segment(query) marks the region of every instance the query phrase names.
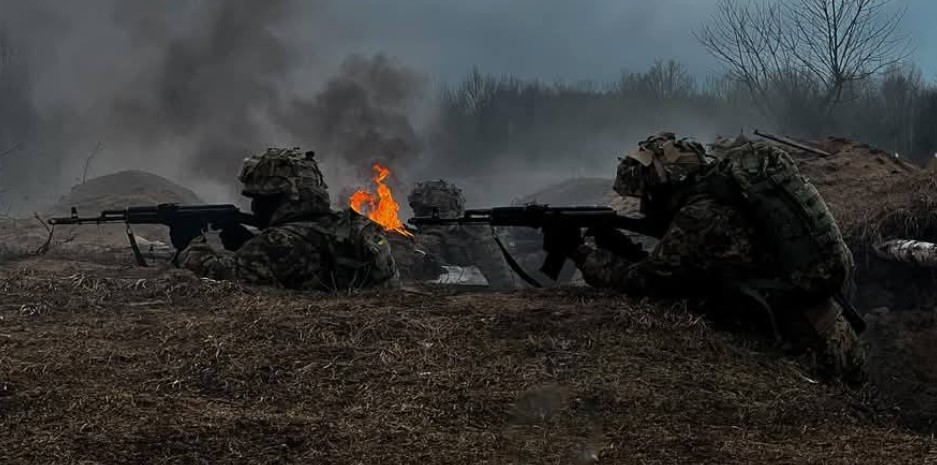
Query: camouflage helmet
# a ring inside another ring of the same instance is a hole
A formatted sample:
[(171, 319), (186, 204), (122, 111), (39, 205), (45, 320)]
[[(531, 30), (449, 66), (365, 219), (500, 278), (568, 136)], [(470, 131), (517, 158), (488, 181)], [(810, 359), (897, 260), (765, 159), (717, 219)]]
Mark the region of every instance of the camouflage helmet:
[(630, 153), (619, 162), (614, 190), (622, 196), (642, 196), (648, 188), (669, 184), (679, 183), (708, 164), (710, 160), (701, 144), (686, 138), (677, 140), (673, 132), (662, 132), (650, 136), (639, 144), (638, 149)]
[(288, 149), (280, 148), (268, 148), (266, 152), (245, 158), (238, 178), (243, 184), (242, 194), (248, 197), (258, 197), (284, 195), (290, 202), (306, 204), (308, 211), (328, 211), (330, 203), (328, 189), (312, 151), (302, 153), (299, 148)]
[(453, 218), (462, 216), (465, 209), (465, 199), (461, 189), (442, 180), (435, 181), (417, 182), (412, 189), (407, 198), (409, 204), (416, 216), (431, 216), (435, 211), (443, 218)]
[(719, 159), (723, 158), (726, 153), (731, 150), (744, 145), (751, 144), (751, 142), (744, 134), (740, 134), (734, 137), (717, 136), (712, 143), (708, 144), (709, 154), (712, 154), (715, 158)]

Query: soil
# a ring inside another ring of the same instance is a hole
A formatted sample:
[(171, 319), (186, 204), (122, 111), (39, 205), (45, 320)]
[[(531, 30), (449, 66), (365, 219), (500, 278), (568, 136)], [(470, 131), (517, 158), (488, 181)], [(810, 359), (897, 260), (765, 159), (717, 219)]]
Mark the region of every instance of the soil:
[(868, 247), (884, 239), (893, 238), (937, 240), (937, 183), (931, 170), (926, 170), (895, 155), (865, 144), (841, 138), (830, 138), (822, 141), (798, 141), (803, 144), (828, 152), (827, 157), (779, 144), (777, 145), (789, 153), (797, 160), (800, 171), (819, 191), (836, 219), (848, 244), (859, 255), (866, 255)]
[[(638, 301), (585, 288), (563, 288), (502, 294), (480, 293), (472, 288), (408, 283), (404, 290), (335, 295), (281, 291), (199, 279), (154, 260), (149, 268), (134, 267), (123, 225), (58, 228), (45, 257), (34, 255), (49, 235), (37, 219), (0, 220), (0, 455), (5, 463), (587, 463), (919, 463), (937, 460), (937, 442), (932, 435), (937, 403), (937, 372), (932, 350), (937, 329), (933, 272), (860, 258), (858, 303), (867, 316), (873, 384), (859, 391), (819, 383), (766, 343), (717, 328), (676, 302)], [(922, 173), (862, 145), (844, 142), (827, 160), (795, 153), (842, 223), (856, 226), (895, 205), (921, 205)], [(111, 177), (92, 197), (93, 179), (51, 211), (76, 204), (82, 214), (134, 204), (198, 203), (178, 188), (117, 194)], [(613, 204), (610, 180), (592, 181), (579, 192), (571, 180), (560, 204)], [(421, 264), (426, 259), (412, 246), (404, 252)], [(440, 264), (426, 262), (429, 275)]]
[(391, 292), (333, 295), (279, 291), (200, 279), (179, 270), (134, 267), (89, 256), (11, 260), (0, 269), (0, 340), (0, 446), (6, 463), (575, 463), (871, 463), (921, 463), (935, 458), (937, 439), (909, 431), (888, 414), (888, 406), (872, 402), (865, 391), (854, 392), (810, 380), (795, 364), (758, 342), (716, 329), (678, 303), (650, 303), (582, 289), (496, 294), (463, 293), (447, 287), (420, 287)]

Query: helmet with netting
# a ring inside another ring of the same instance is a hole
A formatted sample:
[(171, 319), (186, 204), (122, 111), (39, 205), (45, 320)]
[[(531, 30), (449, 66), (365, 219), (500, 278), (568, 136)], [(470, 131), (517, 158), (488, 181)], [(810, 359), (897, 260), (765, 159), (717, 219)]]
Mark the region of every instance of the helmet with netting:
[(649, 189), (665, 185), (679, 183), (709, 164), (710, 160), (701, 144), (686, 138), (678, 140), (673, 132), (663, 132), (653, 135), (638, 144), (638, 149), (630, 153), (619, 162), (614, 189), (619, 195), (640, 197)]
[(407, 198), (409, 204), (416, 216), (430, 216), (436, 213), (443, 218), (455, 218), (463, 215), (465, 208), (465, 199), (461, 189), (442, 180), (435, 181), (417, 182), (412, 189)]
[(291, 203), (302, 203), (306, 211), (328, 211), (330, 203), (328, 189), (312, 151), (302, 153), (299, 148), (288, 149), (282, 148), (268, 148), (266, 152), (246, 158), (238, 178), (243, 184), (242, 194), (248, 197), (282, 196)]

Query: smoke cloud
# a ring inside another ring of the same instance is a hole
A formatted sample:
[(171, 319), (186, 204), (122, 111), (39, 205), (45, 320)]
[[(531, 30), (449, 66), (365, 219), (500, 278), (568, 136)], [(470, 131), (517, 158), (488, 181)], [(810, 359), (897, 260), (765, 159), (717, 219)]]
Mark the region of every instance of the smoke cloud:
[(355, 176), (365, 178), (370, 174), (372, 165), (376, 163), (396, 167), (410, 167), (417, 161), (423, 149), (423, 144), (411, 118), (419, 109), (425, 90), (426, 80), (415, 72), (381, 54), (369, 58), (353, 54), (343, 62), (338, 74), (327, 82), (322, 90), (311, 99), (294, 100), (287, 105), (278, 121), (299, 140), (311, 143), (324, 155), (323, 160), (329, 166), (347, 166), (356, 170)]
[(131, 168), (151, 171), (191, 185), (210, 201), (231, 201), (236, 195), (235, 177), (242, 158), (270, 146), (300, 146), (317, 151), (334, 187), (366, 181), (373, 163), (396, 164), (415, 161), (423, 150), (417, 128), (411, 119), (421, 102), (426, 81), (414, 71), (382, 54), (346, 56), (336, 65), (328, 46), (314, 42), (316, 27), (328, 21), (317, 15), (327, 2), (227, 0), (216, 2), (152, 2), (145, 0), (91, 0), (86, 4), (41, 0), (27, 4), (10, 0), (0, 0), (0, 9), (19, 20), (0, 27), (0, 123), (0, 181), (7, 194), (3, 197), (14, 210), (26, 211), (49, 202), (81, 178)]
[[(237, 201), (236, 172), (243, 157), (272, 146), (315, 149), (335, 198), (344, 189), (369, 182), (372, 163), (384, 163), (394, 170), (390, 185), (403, 187), (416, 180), (445, 178), (462, 186), (471, 205), (502, 203), (572, 176), (612, 176), (619, 155), (650, 133), (665, 129), (707, 140), (718, 132), (735, 133), (757, 120), (745, 105), (731, 107), (713, 95), (734, 94), (732, 89), (672, 94), (620, 74), (623, 69), (643, 74), (657, 58), (672, 58), (686, 65), (675, 89), (682, 89), (684, 77), (704, 86), (701, 76), (717, 70), (692, 38), (691, 29), (711, 12), (715, 2), (684, 0), (637, 2), (596, 0), (588, 7), (562, 0), (387, 2), (376, 0), (181, 0), (170, 2), (143, 0), (0, 0), (0, 199), (2, 211), (28, 212), (49, 204), (81, 179), (127, 169), (147, 170), (185, 184), (208, 201)], [(462, 81), (478, 65), (482, 79)], [(535, 80), (514, 82), (502, 74)]]
[(269, 105), (279, 98), (283, 77), (291, 70), (291, 51), (284, 40), (274, 33), (291, 11), (288, 0), (204, 2), (195, 13), (193, 24), (175, 35), (166, 24), (171, 18), (169, 8), (150, 2), (142, 9), (133, 8), (142, 2), (118, 2), (114, 15), (135, 41), (134, 49), (152, 56), (114, 97), (107, 128), (111, 129), (109, 138), (154, 145), (166, 140), (179, 139), (186, 143), (191, 155), (186, 160), (192, 174), (223, 182), (230, 180), (242, 157), (266, 143), (269, 138), (262, 124), (263, 115)]

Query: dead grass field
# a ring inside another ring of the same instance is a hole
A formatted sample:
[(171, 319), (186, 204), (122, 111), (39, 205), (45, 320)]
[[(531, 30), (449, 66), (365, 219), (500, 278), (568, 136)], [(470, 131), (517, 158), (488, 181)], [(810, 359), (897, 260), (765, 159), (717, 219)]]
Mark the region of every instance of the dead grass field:
[(742, 464), (759, 463), (923, 463), (937, 459), (937, 440), (904, 430), (860, 394), (809, 382), (791, 363), (753, 342), (729, 336), (675, 305), (653, 305), (584, 290), (557, 290), (504, 295), (465, 294), (446, 290), (417, 290), (347, 296), (279, 292), (195, 279), (188, 274), (45, 258), (6, 263), (0, 279), (0, 463), (188, 463), (489, 464), (682, 463)]

